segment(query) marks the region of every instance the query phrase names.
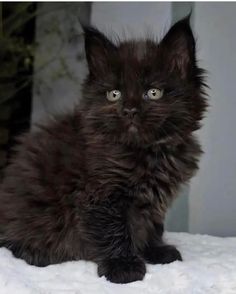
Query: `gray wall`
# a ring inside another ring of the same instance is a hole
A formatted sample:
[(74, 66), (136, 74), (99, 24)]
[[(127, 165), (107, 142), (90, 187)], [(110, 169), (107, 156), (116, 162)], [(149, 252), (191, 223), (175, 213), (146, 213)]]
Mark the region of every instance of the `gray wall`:
[(225, 236), (236, 236), (236, 128), (236, 60), (236, 3), (205, 3), (195, 2), (194, 26), (198, 39), (198, 47), (200, 63), (208, 69), (208, 77), (210, 106), (208, 115), (204, 122), (204, 127), (199, 133), (205, 154), (202, 158), (199, 171), (197, 175), (192, 181), (190, 189), (190, 232), (199, 233), (204, 233)]
[(151, 30), (156, 34), (160, 36), (168, 29), (171, 22), (171, 2), (102, 2), (94, 2), (93, 5), (91, 17), (91, 22), (99, 28), (106, 32), (114, 31), (120, 35), (124, 34), (128, 36), (132, 36), (133, 34), (137, 36), (144, 36), (147, 31)]

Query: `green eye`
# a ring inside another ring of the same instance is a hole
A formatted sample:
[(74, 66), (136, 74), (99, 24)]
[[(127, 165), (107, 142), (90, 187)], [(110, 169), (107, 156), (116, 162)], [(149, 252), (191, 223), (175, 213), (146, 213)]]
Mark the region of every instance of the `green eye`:
[(108, 91), (107, 94), (107, 99), (112, 102), (114, 102), (118, 101), (121, 97), (121, 92), (118, 90), (111, 90), (113, 91)]
[(151, 89), (149, 89), (144, 95), (144, 99), (158, 100), (159, 99), (163, 96), (163, 91), (164, 93), (163, 89), (153, 88)]

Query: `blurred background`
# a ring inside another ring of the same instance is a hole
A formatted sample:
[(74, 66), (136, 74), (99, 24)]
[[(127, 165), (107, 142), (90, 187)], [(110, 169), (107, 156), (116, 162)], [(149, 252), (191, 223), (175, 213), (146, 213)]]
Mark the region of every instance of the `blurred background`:
[(192, 11), (191, 24), (197, 40), (198, 58), (200, 65), (208, 70), (209, 98), (210, 105), (208, 114), (203, 123), (203, 128), (198, 132), (205, 153), (202, 157), (198, 174), (192, 179), (191, 183), (181, 189), (179, 197), (174, 203), (167, 217), (166, 226), (169, 231), (180, 231), (209, 234), (220, 236), (236, 236), (236, 96), (236, 3), (182, 2), (109, 2), (37, 3), (26, 2), (22, 3), (0, 2), (0, 178), (11, 156), (11, 150), (15, 143), (15, 137), (23, 132), (33, 129), (34, 125), (48, 117), (54, 113), (71, 109), (80, 96), (80, 85), (87, 71), (87, 67), (84, 53), (82, 32), (79, 21), (89, 24), (93, 24), (112, 37), (112, 31), (122, 36), (143, 36), (150, 30), (160, 38), (167, 31), (170, 25)]

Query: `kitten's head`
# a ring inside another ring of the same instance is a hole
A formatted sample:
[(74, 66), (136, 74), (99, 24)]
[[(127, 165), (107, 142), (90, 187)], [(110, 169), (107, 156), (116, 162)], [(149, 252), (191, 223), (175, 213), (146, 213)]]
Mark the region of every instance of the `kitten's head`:
[(84, 84), (83, 94), (83, 102), (87, 125), (97, 133), (102, 134), (111, 140), (125, 144), (143, 147), (155, 143), (176, 140), (182, 140), (193, 131), (199, 128), (199, 123), (206, 106), (202, 88), (203, 84), (201, 76), (202, 71), (196, 66), (195, 49), (195, 41), (189, 23), (189, 18), (185, 18), (174, 25), (159, 43), (151, 39), (124, 41), (115, 44), (95, 28), (88, 27), (84, 28), (85, 36), (85, 47), (89, 70), (89, 74)]

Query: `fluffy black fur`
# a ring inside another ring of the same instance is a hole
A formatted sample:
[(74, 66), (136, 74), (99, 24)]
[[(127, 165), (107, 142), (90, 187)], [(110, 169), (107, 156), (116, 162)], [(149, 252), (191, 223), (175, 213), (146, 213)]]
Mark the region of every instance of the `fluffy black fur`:
[[(174, 25), (159, 44), (151, 39), (137, 41), (131, 40), (115, 44), (95, 28), (85, 27), (85, 46), (89, 69), (89, 73), (83, 85), (83, 94), (78, 105), (73, 112), (58, 116), (35, 132), (23, 136), (11, 164), (7, 168), (5, 176), (0, 188), (0, 243), (12, 251), (15, 256), (23, 259), (30, 264), (42, 266), (65, 261), (83, 259), (95, 261), (98, 265), (98, 274), (115, 283), (125, 283), (143, 279), (145, 272), (145, 262), (156, 264), (182, 260), (181, 255), (175, 247), (165, 244), (162, 239), (165, 213), (181, 184), (187, 182), (196, 172), (201, 149), (193, 134), (200, 126), (200, 121), (206, 106), (203, 89), (202, 70), (197, 67), (195, 52), (195, 42), (189, 23), (189, 18), (185, 18)], [(161, 88), (164, 94), (159, 100), (144, 99), (144, 94), (151, 88)], [(114, 89), (121, 90), (122, 96), (119, 101), (111, 102), (107, 100), (106, 93)], [(125, 110), (135, 108), (135, 115), (129, 116)]]

